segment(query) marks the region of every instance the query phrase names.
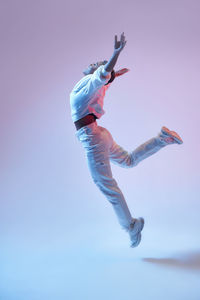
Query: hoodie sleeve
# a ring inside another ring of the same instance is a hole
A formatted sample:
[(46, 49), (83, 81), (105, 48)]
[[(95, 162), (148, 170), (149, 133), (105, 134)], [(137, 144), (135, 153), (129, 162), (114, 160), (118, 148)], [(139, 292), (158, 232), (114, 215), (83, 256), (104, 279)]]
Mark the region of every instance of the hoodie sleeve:
[(90, 79), (87, 84), (86, 88), (88, 93), (92, 93), (94, 92), (103, 86), (109, 81), (111, 77), (111, 73), (110, 72), (106, 72), (104, 68), (104, 65), (102, 65), (91, 75)]

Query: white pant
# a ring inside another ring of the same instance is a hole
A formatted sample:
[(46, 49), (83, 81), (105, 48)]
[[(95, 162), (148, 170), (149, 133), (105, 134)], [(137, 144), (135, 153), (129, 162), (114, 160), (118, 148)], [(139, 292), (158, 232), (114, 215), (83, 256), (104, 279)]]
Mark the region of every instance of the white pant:
[(166, 145), (157, 137), (149, 140), (130, 153), (124, 150), (123, 148), (116, 144), (108, 130), (98, 125), (96, 122), (83, 127), (76, 132), (76, 135), (85, 149), (89, 169), (94, 182), (107, 198), (112, 205), (119, 222), (123, 229), (128, 230), (131, 223), (132, 223), (133, 219), (127, 205), (124, 197), (121, 191), (112, 175), (110, 161), (123, 167), (128, 168), (136, 166), (141, 161), (159, 150)]

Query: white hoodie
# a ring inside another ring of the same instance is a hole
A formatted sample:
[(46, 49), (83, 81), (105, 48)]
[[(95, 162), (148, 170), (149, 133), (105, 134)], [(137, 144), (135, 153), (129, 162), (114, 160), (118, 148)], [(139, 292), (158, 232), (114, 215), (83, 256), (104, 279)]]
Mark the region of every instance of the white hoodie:
[(71, 114), (73, 122), (78, 120), (91, 113), (95, 114), (98, 119), (106, 112), (103, 110), (103, 105), (105, 93), (108, 88), (111, 84), (105, 85), (111, 78), (111, 72), (106, 72), (102, 64), (94, 73), (84, 76), (75, 86), (70, 94), (70, 98)]

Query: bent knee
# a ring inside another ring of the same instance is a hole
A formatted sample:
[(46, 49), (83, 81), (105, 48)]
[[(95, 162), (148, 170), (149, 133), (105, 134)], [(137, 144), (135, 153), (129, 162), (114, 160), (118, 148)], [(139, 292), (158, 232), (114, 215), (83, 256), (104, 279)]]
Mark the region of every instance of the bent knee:
[(130, 154), (128, 155), (127, 155), (126, 159), (123, 161), (122, 165), (126, 168), (130, 168), (135, 167), (138, 163), (134, 157)]
[(99, 178), (94, 178), (93, 176), (93, 180), (96, 185), (102, 192), (108, 196), (115, 196), (121, 193), (121, 192), (117, 184), (117, 183), (114, 178), (103, 178), (105, 179)]

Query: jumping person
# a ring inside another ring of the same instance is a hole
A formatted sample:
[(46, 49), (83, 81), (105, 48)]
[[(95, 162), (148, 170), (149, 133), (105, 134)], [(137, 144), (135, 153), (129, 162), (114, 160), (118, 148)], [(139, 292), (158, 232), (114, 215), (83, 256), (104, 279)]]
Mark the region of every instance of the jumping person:
[(182, 144), (183, 142), (179, 135), (175, 132), (163, 126), (160, 132), (157, 136), (152, 138), (137, 148), (133, 151), (129, 153), (116, 143), (108, 130), (98, 125), (96, 119), (100, 119), (105, 112), (103, 109), (103, 104), (105, 93), (113, 80), (117, 77), (127, 72), (129, 69), (122, 69), (115, 73), (114, 68), (120, 53), (124, 49), (126, 42), (124, 33), (122, 33), (119, 42), (115, 34), (114, 49), (113, 54), (109, 61), (101, 61), (94, 64), (90, 64), (83, 72), (84, 76), (74, 87), (70, 95), (71, 114), (77, 130), (76, 135), (78, 139), (82, 144), (85, 150), (88, 165), (92, 178), (95, 183), (111, 204), (115, 212), (121, 227), (129, 233), (132, 248), (138, 246), (141, 240), (141, 234), (144, 224), (144, 218), (133, 218), (130, 212), (124, 197), (113, 176), (111, 170), (110, 161), (122, 167), (129, 168), (136, 166), (141, 161), (155, 153), (165, 146), (172, 144)]

